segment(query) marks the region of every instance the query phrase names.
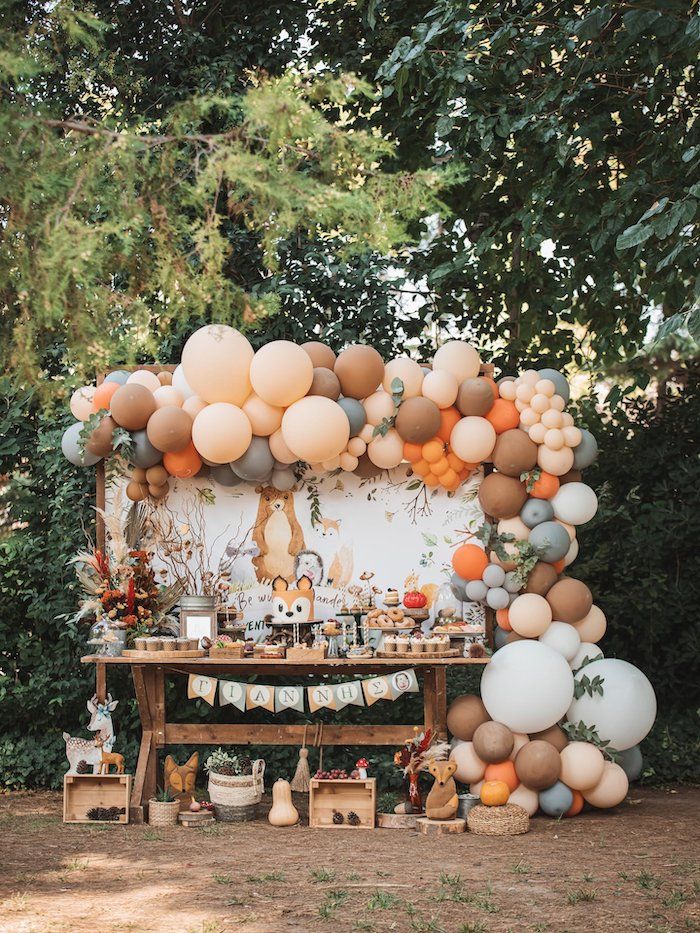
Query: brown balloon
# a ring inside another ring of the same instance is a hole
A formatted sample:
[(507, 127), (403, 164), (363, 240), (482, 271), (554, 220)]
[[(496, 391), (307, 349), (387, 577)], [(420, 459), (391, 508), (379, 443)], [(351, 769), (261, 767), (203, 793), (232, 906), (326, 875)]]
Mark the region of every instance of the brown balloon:
[(552, 786), (559, 777), (561, 769), (561, 761), (559, 752), (550, 742), (536, 740), (528, 743), (522, 747), (516, 756), (514, 764), (517, 776), (526, 787), (537, 791), (546, 789)]
[(340, 353), (335, 363), (334, 371), (340, 382), (343, 396), (359, 399), (365, 398), (375, 392), (382, 381), (384, 376), (384, 363), (378, 351), (367, 345), (357, 344), (349, 347)]
[(514, 747), (514, 736), (511, 730), (502, 723), (493, 721), (480, 724), (475, 731), (472, 740), (475, 753), (483, 761), (490, 763), (499, 763), (508, 759)]
[(333, 370), (336, 360), (336, 355), (331, 348), (322, 342), (314, 341), (310, 341), (301, 345), (302, 349), (306, 352), (311, 359), (314, 368), (324, 368)]
[(143, 501), (148, 496), (148, 487), (133, 480), (126, 485), (126, 496), (132, 501), (136, 502)]
[(340, 393), (340, 383), (338, 378), (331, 369), (323, 367), (314, 367), (312, 384), (308, 391), (307, 395), (322, 396), (335, 400), (339, 399)]
[(533, 593), (541, 596), (545, 596), (556, 582), (558, 578), (558, 574), (552, 565), (542, 561), (538, 561), (530, 573), (528, 577), (527, 583), (523, 591), (525, 593)]
[(168, 371), (162, 371), (157, 374), (157, 377), (162, 386), (167, 386), (172, 385), (173, 379), (173, 374)]
[(423, 444), (435, 436), (440, 428), (441, 422), (440, 408), (430, 399), (419, 396), (406, 399), (400, 405), (395, 421), (395, 427), (402, 439), (410, 443)]
[(167, 482), (170, 475), (165, 468), (161, 464), (154, 466), (145, 471), (144, 480), (150, 485), (160, 486)]
[(485, 416), (492, 408), (495, 400), (491, 385), (483, 378), (475, 377), (464, 380), (460, 385), (455, 405), (464, 416)]
[(148, 492), (152, 498), (158, 500), (166, 497), (169, 491), (169, 487), (168, 483), (160, 485), (154, 485), (152, 484), (148, 486)]
[(117, 389), (111, 399), (110, 406), (110, 413), (116, 423), (127, 430), (131, 431), (140, 430), (146, 427), (149, 419), (156, 409), (156, 404), (152, 393), (145, 387), (137, 383), (127, 383)]
[(87, 450), (95, 456), (104, 457), (112, 453), (113, 433), (117, 426), (116, 422), (107, 414), (101, 420), (98, 426), (93, 430), (88, 439), (85, 446)]
[(558, 752), (561, 752), (569, 742), (568, 737), (562, 728), (555, 724), (548, 729), (528, 736), (532, 741), (537, 740), (547, 742), (556, 748)]
[(505, 519), (513, 517), (519, 514), (528, 497), (525, 484), (517, 478), (494, 472), (486, 476), (480, 485), (478, 495), (480, 503), (485, 513), (495, 519)]
[(476, 729), (482, 724), (490, 721), (490, 717), (481, 699), (477, 696), (465, 694), (457, 697), (453, 700), (448, 709), (446, 722), (449, 733), (455, 738), (466, 741), (472, 741)]
[(176, 406), (164, 406), (154, 412), (148, 422), (147, 429), (147, 437), (151, 444), (158, 450), (165, 452), (176, 452), (182, 450), (190, 443), (192, 434), (192, 417), (181, 408)]
[(538, 447), (523, 430), (516, 428), (507, 430), (498, 436), (492, 455), (494, 467), (500, 472), (506, 475), (519, 478), (522, 473), (530, 470), (537, 465)]
[(382, 469), (374, 464), (367, 455), (367, 453), (363, 453), (358, 459), (358, 464), (353, 472), (362, 478), (371, 478), (381, 475)]
[(574, 624), (584, 618), (590, 611), (593, 601), (591, 592), (584, 582), (568, 577), (562, 577), (552, 586), (545, 597), (552, 610), (553, 620)]
[[(521, 635), (514, 631), (510, 631), (506, 636), (506, 644), (510, 644), (517, 641), (522, 640), (526, 640), (524, 636)], [(515, 565), (513, 563), (513, 567), (508, 569), (514, 569)], [(504, 570), (506, 567), (504, 564)]]
[(130, 478), (134, 481), (140, 483), (144, 484), (148, 484), (148, 471), (142, 468), (138, 467), (133, 467)]
[(568, 483), (575, 482), (582, 482), (582, 472), (576, 469), (572, 469), (565, 474), (559, 478), (560, 486)]

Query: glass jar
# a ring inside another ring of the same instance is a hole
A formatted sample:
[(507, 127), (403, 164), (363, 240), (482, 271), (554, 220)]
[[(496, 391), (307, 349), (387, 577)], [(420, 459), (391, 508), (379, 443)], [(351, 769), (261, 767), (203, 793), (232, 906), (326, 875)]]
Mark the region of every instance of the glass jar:
[(106, 618), (97, 621), (91, 626), (87, 643), (91, 648), (94, 655), (114, 657), (121, 655), (126, 645), (126, 629), (116, 625)]
[(450, 583), (445, 582), (438, 589), (434, 599), (432, 607), (434, 624), (444, 624), (462, 619), (462, 604), (456, 597)]

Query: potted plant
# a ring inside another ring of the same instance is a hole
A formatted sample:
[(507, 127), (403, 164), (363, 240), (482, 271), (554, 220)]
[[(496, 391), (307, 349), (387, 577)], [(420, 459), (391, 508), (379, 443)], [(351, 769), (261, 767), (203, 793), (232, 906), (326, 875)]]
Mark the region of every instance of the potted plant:
[(154, 797), (149, 800), (148, 805), (148, 824), (162, 826), (169, 825), (177, 825), (178, 821), (178, 815), (180, 811), (180, 801), (173, 794), (169, 788), (158, 787), (157, 791)]
[(208, 788), (209, 796), (214, 807), (216, 819), (221, 821), (232, 822), (249, 820), (255, 817), (257, 804), (261, 801), (264, 789), (263, 778), (265, 763), (262, 759), (252, 760), (248, 757), (218, 748), (209, 757), (205, 763), (205, 768), (209, 775)]

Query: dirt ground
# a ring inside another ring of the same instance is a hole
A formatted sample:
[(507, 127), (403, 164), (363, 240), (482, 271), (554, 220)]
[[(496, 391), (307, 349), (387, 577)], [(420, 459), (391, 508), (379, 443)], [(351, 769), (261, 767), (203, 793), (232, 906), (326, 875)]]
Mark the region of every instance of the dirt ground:
[(437, 840), (406, 831), (312, 830), (305, 826), (274, 830), (265, 820), (247, 824), (216, 824), (196, 829), (156, 829), (146, 826), (62, 825), (60, 793), (11, 794), (0, 797), (0, 931), (179, 931), (205, 933), (229, 930), (271, 933), (278, 931), (415, 931), (419, 933), (477, 933), (481, 931), (573, 931), (700, 930), (697, 896), (700, 891), (698, 828), (700, 789), (681, 788), (662, 791), (639, 789), (616, 811), (594, 811), (571, 820), (534, 819), (528, 835), (497, 839), (466, 834)]

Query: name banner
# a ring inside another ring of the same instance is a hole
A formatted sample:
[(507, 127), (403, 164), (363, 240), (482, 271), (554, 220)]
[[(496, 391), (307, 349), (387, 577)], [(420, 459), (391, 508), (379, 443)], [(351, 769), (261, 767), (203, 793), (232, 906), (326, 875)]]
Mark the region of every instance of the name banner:
[(307, 704), (311, 713), (321, 709), (340, 710), (350, 705), (361, 707), (370, 706), (379, 700), (393, 701), (405, 693), (415, 693), (420, 691), (415, 669), (407, 669), (384, 675), (333, 684), (322, 683), (312, 686), (252, 684), (218, 679), (198, 674), (190, 674), (188, 680), (188, 699), (203, 699), (214, 707), (218, 688), (219, 706), (232, 705), (242, 712), (259, 708), (275, 713), (291, 709), (304, 713)]

